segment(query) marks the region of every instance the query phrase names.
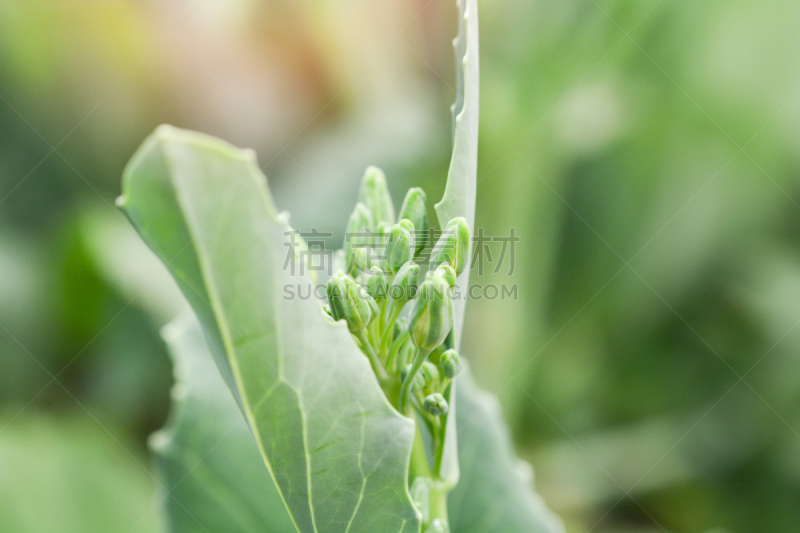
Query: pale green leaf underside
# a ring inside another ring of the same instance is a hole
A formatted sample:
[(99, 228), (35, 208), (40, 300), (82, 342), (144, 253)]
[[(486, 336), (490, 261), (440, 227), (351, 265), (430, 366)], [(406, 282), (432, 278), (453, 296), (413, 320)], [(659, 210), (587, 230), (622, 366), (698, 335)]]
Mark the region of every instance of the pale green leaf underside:
[[(440, 225), (443, 229), (451, 219), (460, 216), (465, 218), (472, 232), (474, 227), (476, 195), (479, 106), (479, 61), (477, 0), (458, 0), (459, 22), (459, 32), (453, 43), (455, 53), (456, 73), (456, 98), (452, 107), (453, 119), (453, 149), (444, 196), (435, 207)], [(443, 458), (442, 476), (450, 483), (455, 484), (459, 480), (458, 448), (455, 421), (457, 414), (456, 400), (459, 395), (455, 394), (447, 398), (451, 406), (446, 422), (445, 454)], [(469, 267), (458, 278), (458, 297), (454, 302), (454, 346), (459, 347), (464, 322), (467, 289), (469, 280)], [(457, 388), (457, 380), (453, 385), (453, 389)]]
[[(456, 101), (453, 105), (454, 128), (453, 149), (444, 195), (441, 200), (435, 207), (439, 221), (440, 227), (444, 228), (448, 221), (456, 217), (464, 217), (472, 231), (474, 231), (477, 179), (478, 134), (479, 124), (479, 44), (477, 0), (458, 0), (459, 18), (459, 33), (454, 42), (457, 79)], [(463, 325), (466, 297), (456, 299), (454, 303), (456, 347), (460, 344), (460, 336)], [(462, 296), (466, 294), (469, 278), (469, 268), (462, 273), (458, 281)]]
[(345, 325), (327, 320), (315, 299), (284, 298), (284, 287), (302, 284), (307, 295), (311, 281), (286, 263), (289, 226), (280, 220), (252, 152), (240, 150), (212, 137), (163, 126), (143, 144), (125, 171), (120, 203), (146, 242), (166, 264), (197, 315), (217, 365), (237, 399), (299, 531), (327, 533), (370, 532), (418, 532), (420, 523), (407, 491), (407, 475), (414, 430), (414, 422), (398, 414), (386, 401), (368, 362), (356, 346)]
[[(548, 510), (539, 496), (533, 491), (531, 467), (514, 456), (506, 425), (496, 399), (476, 386), (467, 368), (456, 380), (455, 403), (458, 407), (448, 420), (448, 435), (458, 434), (457, 452), (460, 469), (460, 481), (448, 498), (451, 532), (456, 533), (481, 533), (492, 531), (507, 533), (559, 533), (564, 530), (558, 519)], [(459, 14), (459, 34), (454, 42), (457, 79), (456, 98), (453, 108), (453, 151), (444, 196), (435, 207), (441, 228), (454, 217), (461, 216), (467, 220), (470, 230), (474, 231), (476, 196), (479, 117), (479, 52), (477, 0), (458, 0)], [(466, 302), (465, 297), (469, 282), (469, 269), (465, 269), (458, 281), (462, 297), (454, 301), (455, 323), (455, 347), (460, 345)], [(455, 448), (455, 438), (447, 443), (451, 454)]]
[(195, 317), (187, 313), (164, 328), (163, 334), (173, 360), (176, 383), (173, 389), (170, 419), (166, 427), (151, 436), (150, 442), (163, 485), (170, 495), (161, 494), (169, 529), (172, 533), (200, 533), (213, 532), (240, 533), (291, 533), (295, 528), (264, 463), (254, 439), (233, 397), (222, 379), (204, 340), (200, 326)]
[(508, 430), (504, 423), (499, 404), (494, 396), (479, 389), (473, 379), (467, 367), (459, 376), (457, 427), (459, 442), (459, 459), (461, 467), (461, 481), (449, 495), (448, 502), (452, 533), (481, 533), (492, 532), (515, 533), (563, 533), (564, 529), (559, 519), (548, 510), (540, 497), (533, 489), (532, 468), (514, 455)]

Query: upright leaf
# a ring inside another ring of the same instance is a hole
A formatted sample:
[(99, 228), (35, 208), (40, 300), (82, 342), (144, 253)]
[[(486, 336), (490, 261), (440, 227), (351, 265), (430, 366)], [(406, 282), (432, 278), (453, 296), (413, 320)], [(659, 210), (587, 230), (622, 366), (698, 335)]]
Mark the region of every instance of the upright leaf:
[[(456, 379), (453, 405), (459, 405), (448, 415), (447, 436), (458, 434), (457, 454), (461, 472), (460, 481), (448, 499), (451, 532), (456, 533), (474, 533), (499, 530), (505, 533), (555, 533), (564, 531), (560, 523), (533, 490), (530, 466), (515, 457), (497, 400), (476, 387), (468, 368)], [(435, 207), (442, 228), (454, 217), (463, 216), (473, 232), (476, 200), (479, 115), (479, 57), (477, 0), (457, 0), (460, 14), (459, 34), (455, 42), (457, 81), (456, 99), (453, 105), (453, 151), (444, 196)], [(469, 269), (465, 269), (458, 280), (460, 296), (455, 302), (454, 347), (460, 346), (469, 280)], [(455, 453), (455, 438), (448, 438), (448, 452)]]
[[(444, 195), (440, 202), (435, 205), (440, 227), (444, 228), (450, 220), (456, 217), (464, 217), (471, 231), (474, 231), (477, 176), (477, 162), (479, 111), (479, 41), (477, 0), (458, 0), (459, 20), (459, 32), (454, 42), (456, 65), (456, 99), (452, 107), (453, 119), (453, 148)], [(446, 442), (443, 463), (443, 477), (454, 484), (459, 480), (458, 447), (454, 421), (457, 415), (457, 394), (452, 394), (458, 389), (456, 380), (450, 388), (447, 399), (451, 407), (445, 423)], [(454, 309), (453, 346), (459, 347), (463, 327), (469, 278), (469, 268), (465, 268), (458, 279)], [(471, 257), (471, 243), (467, 258)]]
[(290, 517), (262, 459), (255, 441), (233, 397), (222, 379), (208, 350), (199, 324), (193, 316), (187, 313), (166, 326), (162, 332), (173, 360), (176, 383), (173, 389), (170, 419), (166, 427), (151, 436), (149, 443), (155, 454), (164, 487), (170, 493), (161, 495), (165, 509), (170, 533), (226, 532), (231, 533), (287, 533), (295, 529)]
[(164, 261), (197, 314), (209, 346), (223, 377), (234, 392), (299, 532), (417, 532), (419, 520), (408, 493), (407, 474), (415, 424), (395, 411), (388, 403), (365, 356), (358, 349), (344, 324), (330, 321), (310, 295), (311, 281), (300, 272), (290, 228), (278, 215), (252, 151), (239, 150), (212, 137), (162, 126), (143, 145), (126, 168), (120, 204), (147, 243)]
[[(477, 177), (478, 136), (479, 122), (479, 44), (477, 0), (458, 0), (459, 18), (459, 33), (454, 42), (456, 57), (457, 87), (455, 102), (452, 107), (454, 124), (453, 150), (444, 194), (440, 202), (435, 205), (440, 227), (444, 228), (451, 219), (460, 216), (465, 218), (471, 230), (474, 230)], [(463, 322), (466, 298), (462, 297), (456, 303), (455, 313), (456, 317), (456, 347), (459, 343)], [(464, 297), (468, 283), (469, 275), (467, 268), (459, 278), (458, 283)]]
[(460, 482), (448, 497), (451, 533), (481, 533), (490, 532), (517, 533), (562, 533), (564, 529), (558, 518), (549, 511), (540, 497), (533, 491), (532, 468), (514, 455), (508, 430), (503, 421), (499, 403), (495, 397), (479, 389), (474, 382), (468, 367), (459, 375), (457, 427), (459, 442), (459, 458), (462, 473)]

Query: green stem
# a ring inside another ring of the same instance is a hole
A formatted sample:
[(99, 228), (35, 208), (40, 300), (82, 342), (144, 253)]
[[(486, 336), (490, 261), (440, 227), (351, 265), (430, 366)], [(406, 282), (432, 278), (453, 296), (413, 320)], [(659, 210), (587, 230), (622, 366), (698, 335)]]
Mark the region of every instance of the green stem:
[(424, 351), (417, 348), (415, 358), (411, 369), (402, 384), (398, 404), (398, 408), (401, 413), (405, 414), (407, 405), (408, 396), (415, 377), (427, 358), (431, 351)]
[(391, 312), (383, 328), (383, 334), (380, 340), (380, 347), (382, 351), (388, 349), (388, 344), (396, 321), (403, 309), (403, 305), (397, 305), (394, 301), (390, 305)]
[(409, 336), (408, 332), (406, 331), (395, 340), (392, 345), (389, 351), (386, 362), (386, 366), (390, 372), (395, 372), (400, 369), (397, 368), (395, 360), (399, 351)]
[(430, 516), (431, 522), (437, 518), (448, 525), (447, 497), (449, 489), (445, 484), (435, 479), (434, 480), (431, 487), (430, 496)]
[(355, 334), (358, 340), (360, 341), (362, 349), (366, 354), (372, 366), (374, 371), (381, 382), (382, 383), (386, 382), (389, 378), (389, 377), (368, 339), (364, 330), (361, 330)]

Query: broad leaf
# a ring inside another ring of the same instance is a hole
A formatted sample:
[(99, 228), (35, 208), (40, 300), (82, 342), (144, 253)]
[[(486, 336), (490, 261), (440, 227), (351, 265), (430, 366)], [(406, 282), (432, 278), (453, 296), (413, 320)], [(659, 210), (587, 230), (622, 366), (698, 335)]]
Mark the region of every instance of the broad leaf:
[(490, 532), (517, 533), (560, 533), (564, 531), (562, 524), (546, 507), (543, 501), (533, 490), (532, 468), (514, 455), (508, 430), (503, 421), (499, 403), (494, 396), (479, 389), (473, 380), (468, 367), (458, 377), (459, 386), (457, 393), (459, 408), (457, 419), (457, 429), (459, 441), (459, 459), (461, 467), (461, 480), (448, 498), (451, 533), (481, 533)]
[(418, 532), (419, 520), (408, 493), (407, 475), (414, 432), (414, 423), (396, 412), (386, 399), (365, 356), (357, 348), (345, 325), (328, 320), (315, 298), (288, 297), (288, 291), (301, 287), (307, 296), (312, 288), (310, 279), (298, 271), (288, 226), (278, 214), (252, 151), (244, 151), (210, 137), (163, 126), (143, 144), (125, 170), (120, 204), (142, 236), (167, 266), (197, 314), (209, 347), (224, 378), (233, 391), (299, 531), (304, 532)]
[(222, 379), (208, 350), (199, 325), (194, 316), (187, 313), (166, 326), (162, 332), (173, 360), (176, 383), (173, 389), (170, 419), (166, 427), (151, 436), (149, 443), (155, 454), (163, 485), (169, 494), (161, 494), (170, 531), (174, 533), (198, 533), (223, 531), (231, 533), (288, 533), (296, 530), (262, 459), (255, 441), (233, 397)]

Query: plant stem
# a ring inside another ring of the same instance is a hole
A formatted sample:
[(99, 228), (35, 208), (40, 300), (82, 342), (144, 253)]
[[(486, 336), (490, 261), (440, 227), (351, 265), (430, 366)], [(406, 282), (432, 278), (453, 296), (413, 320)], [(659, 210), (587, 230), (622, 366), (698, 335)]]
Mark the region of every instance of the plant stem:
[(406, 331), (393, 342), (389, 351), (386, 361), (386, 365), (390, 372), (395, 372), (398, 370), (395, 360), (399, 351), (403, 345), (405, 341), (409, 336), (408, 332)]
[(431, 486), (430, 497), (430, 518), (431, 522), (437, 518), (446, 524), (449, 524), (447, 506), (447, 497), (449, 489), (445, 484), (435, 478)]
[(381, 382), (384, 383), (389, 379), (389, 377), (368, 339), (364, 330), (362, 330), (355, 334), (362, 346), (363, 351), (365, 352), (372, 366), (374, 371)]
[(390, 305), (390, 314), (383, 328), (383, 335), (380, 341), (380, 347), (382, 351), (388, 349), (388, 343), (396, 321), (403, 309), (403, 305), (397, 305), (394, 301)]
[(398, 410), (405, 415), (406, 409), (406, 405), (408, 400), (408, 396), (416, 375), (420, 369), (430, 353), (430, 351), (423, 351), (418, 348), (416, 351), (416, 355), (412, 367), (402, 384), (398, 404)]

